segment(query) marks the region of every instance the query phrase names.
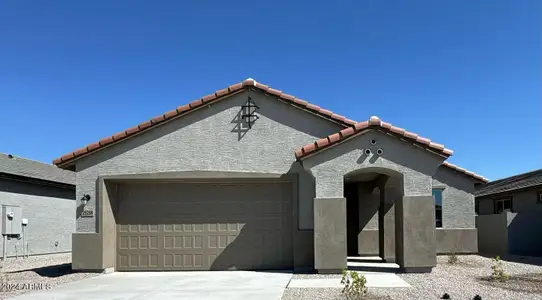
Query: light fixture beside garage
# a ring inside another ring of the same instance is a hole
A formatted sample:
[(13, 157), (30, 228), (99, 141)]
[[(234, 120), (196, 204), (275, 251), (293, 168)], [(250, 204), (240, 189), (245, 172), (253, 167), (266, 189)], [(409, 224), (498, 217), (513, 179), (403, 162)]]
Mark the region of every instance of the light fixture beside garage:
[(90, 200), (91, 198), (89, 194), (85, 194), (81, 199), (81, 202), (83, 206), (86, 206)]
[(242, 111), (241, 117), (248, 126), (250, 130), (252, 126), (255, 122), (255, 121), (259, 119), (259, 116), (255, 114), (256, 110), (260, 108), (254, 102), (250, 96), (249, 95), (247, 102), (243, 105), (241, 106), (242, 110)]

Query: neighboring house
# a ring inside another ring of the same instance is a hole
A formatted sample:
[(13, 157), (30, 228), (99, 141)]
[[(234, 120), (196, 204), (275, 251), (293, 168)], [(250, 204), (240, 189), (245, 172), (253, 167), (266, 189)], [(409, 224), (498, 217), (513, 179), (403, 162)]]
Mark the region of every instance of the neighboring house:
[(115, 269), (119, 271), (154, 270), (315, 269), (319, 272), (338, 272), (347, 265), (347, 255), (379, 255), (387, 261), (396, 261), (404, 271), (426, 272), (436, 265), (436, 253), (458, 252), (477, 253), (477, 233), (474, 221), (474, 187), (476, 183), (487, 182), (485, 178), (446, 162), (452, 151), (439, 144), (373, 117), (359, 123), (252, 80), (248, 79), (58, 158), (53, 163), (61, 168), (77, 171), (77, 199), (87, 199), (84, 216), (77, 216), (77, 232), (73, 236), (73, 268), (91, 270)]
[[(10, 236), (4, 248), (4, 239), (0, 237), (0, 248), (5, 250), (8, 257), (15, 256), (47, 254), (51, 253), (70, 252), (72, 235), (75, 231), (75, 222), (74, 218), (76, 205), (75, 196), (75, 173), (46, 164), (7, 154), (0, 154), (0, 200), (3, 210), (15, 212), (12, 218), (0, 211), (2, 219), (0, 226), (3, 236), (11, 226), (9, 222), (13, 223), (13, 229), (18, 228), (19, 236)], [(4, 252), (0, 251), (0, 257)]]
[(511, 255), (542, 256), (542, 209), (542, 169), (490, 182), (477, 188), (475, 201), (477, 217), (476, 221), (479, 232), (479, 250), (484, 253), (502, 255), (513, 254)]

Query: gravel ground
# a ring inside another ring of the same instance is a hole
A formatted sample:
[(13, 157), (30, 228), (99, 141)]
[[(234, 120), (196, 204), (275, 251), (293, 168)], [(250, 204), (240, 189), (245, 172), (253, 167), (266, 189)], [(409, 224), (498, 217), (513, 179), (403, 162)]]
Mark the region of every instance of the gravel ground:
[[(397, 274), (403, 279), (410, 284), (413, 288), (373, 289), (368, 290), (372, 295), (369, 299), (391, 299), (395, 300), (404, 299), (409, 300), (428, 299), (440, 299), (444, 293), (448, 293), (452, 299), (471, 299), (477, 294), (481, 296), (483, 300), (487, 299), (496, 300), (504, 299), (509, 300), (542, 299), (542, 264), (536, 265), (503, 261), (504, 270), (514, 279), (505, 283), (490, 283), (480, 279), (491, 275), (491, 259), (476, 255), (459, 256), (460, 262), (456, 265), (448, 265), (446, 256), (438, 256), (438, 266), (431, 273), (425, 274)], [(319, 299), (334, 300), (342, 299), (339, 289), (311, 289), (287, 288), (283, 296), (282, 300), (305, 299)], [(312, 278), (333, 277), (340, 278), (340, 275), (311, 275), (295, 274), (292, 278)]]
[(0, 284), (0, 299), (6, 299), (21, 294), (40, 289), (47, 289), (57, 285), (75, 281), (100, 275), (96, 273), (86, 273), (72, 272), (71, 267), (71, 254), (57, 254), (38, 256), (32, 256), (24, 259), (20, 258), (16, 259), (11, 258), (4, 262), (2, 270), (3, 274), (2, 284)]

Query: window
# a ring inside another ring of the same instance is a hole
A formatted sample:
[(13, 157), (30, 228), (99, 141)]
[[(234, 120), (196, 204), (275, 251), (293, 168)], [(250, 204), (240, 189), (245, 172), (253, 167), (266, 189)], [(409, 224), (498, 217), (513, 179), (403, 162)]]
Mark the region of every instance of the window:
[(537, 194), (537, 201), (536, 203), (538, 204), (542, 204), (542, 191), (538, 191)]
[(478, 215), (479, 215), (480, 200), (479, 202), (479, 200), (475, 200), (475, 214)]
[(512, 212), (512, 198), (502, 198), (504, 199), (500, 199), (494, 200), (494, 212), (495, 214), (499, 214), (505, 211), (509, 211)]
[(436, 223), (436, 227), (442, 227), (442, 194), (443, 190), (441, 189), (433, 189), (432, 192), (433, 197), (435, 201), (435, 211)]

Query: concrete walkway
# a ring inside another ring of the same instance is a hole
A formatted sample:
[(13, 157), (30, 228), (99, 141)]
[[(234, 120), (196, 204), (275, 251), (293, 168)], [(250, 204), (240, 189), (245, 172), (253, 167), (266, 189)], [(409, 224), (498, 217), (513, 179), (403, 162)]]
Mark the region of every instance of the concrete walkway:
[(55, 287), (49, 290), (24, 294), (10, 299), (17, 300), (44, 300), (48, 299), (63, 300), (129, 300), (145, 300), (192, 299), (203, 300), (236, 299), (248, 300), (252, 299), (263, 300), (280, 300), (285, 289), (293, 274), (288, 273), (258, 272), (241, 271), (221, 272), (214, 271), (212, 272), (154, 272), (114, 273), (91, 278)]

